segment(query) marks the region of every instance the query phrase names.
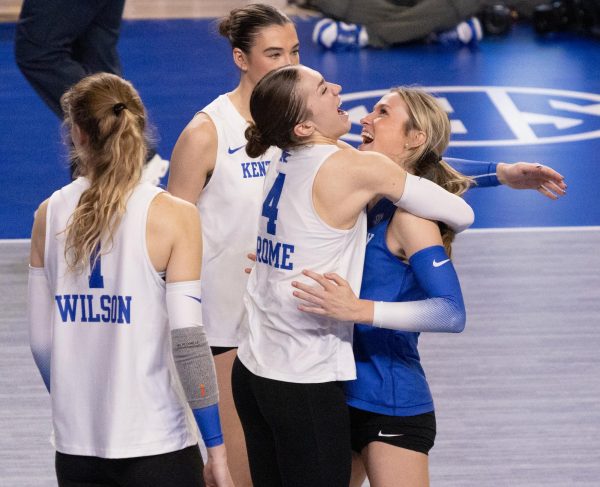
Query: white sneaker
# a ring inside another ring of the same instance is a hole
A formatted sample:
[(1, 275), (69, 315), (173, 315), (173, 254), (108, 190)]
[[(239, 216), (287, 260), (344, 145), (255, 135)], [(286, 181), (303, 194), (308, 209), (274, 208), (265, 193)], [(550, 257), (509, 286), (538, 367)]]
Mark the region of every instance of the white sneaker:
[(364, 26), (337, 21), (329, 18), (322, 18), (314, 27), (312, 36), (313, 42), (326, 49), (337, 51), (356, 49), (364, 47), (368, 44), (368, 35)]
[(465, 21), (460, 23), (454, 28), (450, 30), (434, 34), (433, 36), (433, 40), (440, 43), (449, 45), (453, 44), (460, 45), (464, 45), (472, 47), (476, 46), (483, 37), (483, 31), (480, 22), (475, 16)]
[(169, 168), (169, 160), (162, 159), (157, 152), (149, 161), (148, 160), (144, 166), (141, 178), (141, 182), (150, 182), (157, 187), (161, 182), (161, 178), (165, 176)]

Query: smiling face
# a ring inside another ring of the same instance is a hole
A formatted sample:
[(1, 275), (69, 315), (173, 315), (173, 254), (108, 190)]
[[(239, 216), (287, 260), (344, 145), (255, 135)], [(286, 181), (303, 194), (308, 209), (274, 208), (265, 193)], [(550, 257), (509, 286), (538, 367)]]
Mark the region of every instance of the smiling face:
[(254, 43), (249, 52), (245, 53), (240, 48), (235, 48), (233, 53), (236, 64), (254, 85), (268, 73), (282, 66), (299, 64), (299, 42), (295, 27), (291, 22), (283, 25), (273, 24), (260, 30), (254, 38)]
[(386, 155), (410, 172), (414, 171), (423, 158), (438, 158), (445, 152), (450, 140), (450, 124), (447, 113), (437, 99), (430, 94), (418, 88), (408, 87), (398, 87), (393, 89), (383, 97), (375, 106), (372, 112), (361, 120), (363, 142), (358, 149), (375, 151)]
[(305, 123), (308, 128), (329, 139), (336, 140), (350, 130), (350, 121), (347, 113), (340, 109), (341, 101), (340, 96), (341, 86), (337, 84), (325, 81), (321, 74), (309, 68), (303, 66), (301, 69), (301, 79), (298, 88), (305, 100), (307, 110), (309, 114), (308, 119)]
[(362, 130), (361, 134), (363, 142), (358, 150), (379, 152), (386, 155), (395, 161), (401, 163), (408, 158), (412, 149), (418, 142), (417, 136), (419, 131), (412, 129), (406, 129), (411, 125), (407, 103), (396, 93), (390, 92), (383, 96), (375, 106), (372, 112), (361, 119)]

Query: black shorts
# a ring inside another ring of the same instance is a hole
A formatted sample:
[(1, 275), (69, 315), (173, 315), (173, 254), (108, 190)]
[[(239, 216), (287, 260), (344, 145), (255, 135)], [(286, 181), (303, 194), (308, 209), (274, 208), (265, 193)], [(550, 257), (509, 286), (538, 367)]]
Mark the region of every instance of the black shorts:
[(352, 450), (359, 453), (371, 442), (377, 441), (422, 453), (427, 454), (434, 444), (436, 433), (436, 424), (435, 413), (431, 412), (413, 416), (389, 416), (349, 407), (351, 426), (351, 440)]
[(211, 346), (211, 352), (213, 356), (216, 356), (238, 348), (239, 347), (217, 347)]
[(58, 483), (59, 487), (123, 487), (204, 487), (203, 472), (203, 462), (198, 445), (194, 445), (175, 452), (163, 454), (140, 457), (117, 459), (109, 459), (97, 457), (73, 455), (56, 452), (55, 465)]

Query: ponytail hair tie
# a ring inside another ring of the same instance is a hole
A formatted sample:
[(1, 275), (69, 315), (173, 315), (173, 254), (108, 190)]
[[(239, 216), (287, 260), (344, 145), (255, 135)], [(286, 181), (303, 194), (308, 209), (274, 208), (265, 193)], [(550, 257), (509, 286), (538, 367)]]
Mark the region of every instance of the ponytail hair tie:
[(119, 116), (122, 111), (128, 107), (123, 103), (118, 103), (114, 105), (113, 106), (112, 108), (115, 115), (115, 116)]
[(432, 150), (428, 150), (420, 157), (418, 163), (423, 164), (426, 166), (431, 166), (439, 163), (442, 159), (442, 157)]

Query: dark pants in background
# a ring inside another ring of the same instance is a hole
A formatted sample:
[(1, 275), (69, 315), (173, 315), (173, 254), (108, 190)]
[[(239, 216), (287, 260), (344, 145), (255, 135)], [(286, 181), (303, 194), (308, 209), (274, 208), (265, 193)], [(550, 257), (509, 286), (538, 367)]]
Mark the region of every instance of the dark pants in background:
[(308, 4), (330, 17), (347, 22), (365, 25), (369, 38), (369, 45), (376, 47), (384, 47), (421, 39), (432, 33), (447, 30), (452, 28), (462, 21), (474, 15), (480, 8), (483, 0), (336, 0), (310, 0)]
[(87, 75), (99, 72), (106, 72), (121, 75), (121, 66), (117, 50), (117, 44), (125, 0), (25, 0), (20, 15), (16, 28), (15, 49), (16, 62), (25, 77), (46, 104), (59, 118), (63, 118), (59, 98), (74, 84)]
[[(63, 115), (60, 103), (61, 96), (73, 85), (86, 76), (100, 72), (122, 75), (121, 64), (117, 49), (125, 0), (24, 0), (16, 28), (15, 43), (15, 54), (16, 62), (21, 72), (48, 107), (62, 120)], [(149, 140), (146, 160), (150, 161), (156, 153), (155, 142)], [(76, 161), (70, 160), (71, 176), (74, 177)]]

